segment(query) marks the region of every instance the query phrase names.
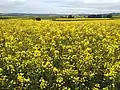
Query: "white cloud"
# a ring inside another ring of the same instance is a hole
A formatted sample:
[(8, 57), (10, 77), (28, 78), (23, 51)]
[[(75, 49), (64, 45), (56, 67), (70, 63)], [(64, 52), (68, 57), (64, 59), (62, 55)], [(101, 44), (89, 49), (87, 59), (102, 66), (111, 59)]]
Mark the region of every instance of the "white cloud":
[(120, 1), (118, 0), (1, 0), (0, 5), (0, 12), (6, 13), (13, 12), (18, 12), (35, 13), (100, 13), (104, 12), (102, 13), (113, 12), (118, 12), (120, 9)]
[(116, 3), (120, 0), (84, 0), (85, 3)]

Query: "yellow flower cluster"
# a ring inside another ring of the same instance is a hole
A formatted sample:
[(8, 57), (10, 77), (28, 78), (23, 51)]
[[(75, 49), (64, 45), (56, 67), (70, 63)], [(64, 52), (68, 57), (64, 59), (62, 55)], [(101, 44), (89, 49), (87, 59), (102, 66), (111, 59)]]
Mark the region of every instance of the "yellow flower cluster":
[(83, 21), (72, 21), (68, 22), (52, 21), (42, 21), (38, 22), (30, 20), (1, 20), (0, 23), (0, 90), (7, 90), (9, 89), (14, 90), (52, 90), (119, 90), (120, 86), (120, 20), (105, 20)]

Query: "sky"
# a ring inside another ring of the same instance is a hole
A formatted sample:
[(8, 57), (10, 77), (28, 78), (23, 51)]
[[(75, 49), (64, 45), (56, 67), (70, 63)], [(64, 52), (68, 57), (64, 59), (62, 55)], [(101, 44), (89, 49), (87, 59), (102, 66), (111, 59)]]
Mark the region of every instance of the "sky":
[(120, 13), (120, 0), (1, 0), (0, 3), (0, 13), (32, 13), (49, 14), (70, 14), (70, 13), (74, 14), (78, 14), (95, 13), (107, 13), (116, 12)]

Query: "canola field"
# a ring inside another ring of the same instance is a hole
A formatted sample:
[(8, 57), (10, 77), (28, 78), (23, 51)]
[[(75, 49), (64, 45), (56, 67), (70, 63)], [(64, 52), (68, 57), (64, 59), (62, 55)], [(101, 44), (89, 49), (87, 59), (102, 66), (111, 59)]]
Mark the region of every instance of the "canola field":
[(20, 20), (1, 20), (0, 23), (0, 90), (120, 90), (120, 20), (107, 20), (85, 21), (60, 22), (58, 21), (44, 21)]

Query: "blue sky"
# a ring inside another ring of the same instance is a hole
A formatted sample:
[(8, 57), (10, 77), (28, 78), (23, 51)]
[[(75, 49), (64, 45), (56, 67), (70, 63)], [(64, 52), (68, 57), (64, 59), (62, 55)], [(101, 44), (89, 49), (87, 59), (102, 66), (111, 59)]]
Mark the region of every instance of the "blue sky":
[(59, 14), (58, 13), (62, 14), (63, 12), (63, 14), (74, 13), (74, 14), (77, 13), (103, 13), (116, 12), (120, 12), (120, 0), (1, 0), (0, 3), (0, 12), (3, 13), (19, 13), (17, 12), (24, 13), (55, 13)]

